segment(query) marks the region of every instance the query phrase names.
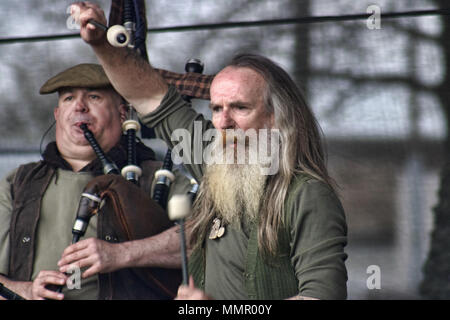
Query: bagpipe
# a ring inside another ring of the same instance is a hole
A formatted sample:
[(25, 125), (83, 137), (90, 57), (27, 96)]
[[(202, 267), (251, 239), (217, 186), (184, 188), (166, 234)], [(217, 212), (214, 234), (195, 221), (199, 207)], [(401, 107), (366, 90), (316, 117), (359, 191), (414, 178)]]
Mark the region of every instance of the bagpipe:
[[(83, 190), (72, 232), (73, 236), (72, 243), (76, 243), (84, 234), (92, 216), (98, 214), (98, 225), (105, 221), (114, 230), (118, 242), (142, 239), (155, 235), (173, 226), (174, 219), (180, 226), (182, 258), (182, 273), (183, 283), (187, 284), (186, 244), (184, 237), (184, 218), (189, 210), (199, 186), (194, 180), (188, 195), (189, 200), (184, 207), (179, 205), (172, 205), (172, 213), (168, 215), (166, 211), (170, 186), (175, 177), (172, 171), (173, 166), (170, 147), (167, 151), (161, 168), (154, 173), (156, 181), (152, 196), (145, 193), (138, 185), (142, 170), (136, 162), (136, 133), (142, 129), (132, 105), (128, 105), (128, 117), (121, 127), (127, 138), (127, 165), (120, 170), (117, 166), (103, 151), (86, 125), (79, 126), (102, 164), (104, 174), (93, 179)], [(147, 27), (145, 15), (145, 2), (141, 0), (113, 0), (109, 20), (109, 27), (104, 26), (95, 21), (88, 22), (104, 29), (111, 45), (136, 50), (143, 59), (148, 59), (145, 43)], [(190, 102), (192, 98), (209, 99), (209, 86), (214, 76), (203, 76), (203, 65), (199, 60), (190, 59), (185, 67), (186, 74), (180, 74), (160, 69), (157, 70), (169, 84), (175, 85), (184, 99)], [(134, 268), (129, 271), (154, 294), (150, 298), (162, 299), (174, 297), (181, 281), (179, 270), (156, 268)], [(141, 131), (142, 137), (146, 137)]]
[[(141, 134), (143, 138), (153, 137), (151, 129), (141, 126), (131, 105), (129, 105), (128, 117), (121, 127), (127, 138), (127, 165), (120, 170), (117, 166), (103, 151), (90, 130), (84, 125), (80, 126), (102, 165), (104, 174), (94, 178), (87, 184), (82, 193), (75, 221), (72, 230), (72, 243), (76, 243), (85, 233), (92, 216), (98, 215), (98, 236), (104, 231), (99, 228), (114, 230), (114, 241), (119, 242), (142, 239), (162, 232), (173, 226), (175, 220), (180, 226), (182, 261), (182, 276), (178, 269), (148, 268), (134, 268), (116, 271), (109, 275), (99, 274), (100, 280), (106, 276), (110, 286), (115, 286), (113, 292), (132, 291), (137, 299), (169, 299), (174, 297), (182, 277), (183, 284), (187, 284), (187, 270), (186, 247), (184, 236), (184, 218), (188, 213), (197, 193), (198, 185), (194, 180), (192, 186), (185, 198), (179, 199), (171, 204), (168, 215), (166, 210), (170, 185), (173, 181), (171, 152), (168, 148), (162, 168), (155, 172), (156, 183), (152, 197), (139, 187), (139, 181), (142, 171), (136, 160), (136, 134), (142, 129)], [(148, 60), (146, 45), (147, 20), (144, 0), (112, 0), (108, 26), (103, 25), (92, 19), (88, 22), (104, 30), (110, 44), (117, 47), (126, 47), (130, 50), (136, 50), (143, 59)], [(188, 61), (185, 67), (186, 73), (178, 73), (160, 69), (155, 69), (168, 83), (175, 86), (185, 100), (189, 101), (194, 98), (210, 100), (209, 89), (214, 75), (202, 75), (203, 67), (200, 61), (194, 59)], [(0, 295), (11, 300), (23, 300), (24, 298), (0, 284)], [(109, 295), (109, 298), (122, 298), (118, 295)], [(133, 283), (139, 284), (138, 288), (133, 287)], [(55, 289), (60, 292), (62, 287)]]
[[(131, 105), (129, 105), (128, 118), (121, 127), (127, 138), (127, 165), (120, 170), (117, 166), (103, 151), (90, 130), (84, 125), (80, 126), (102, 165), (104, 174), (92, 179), (83, 190), (72, 232), (72, 243), (76, 243), (84, 235), (92, 216), (97, 215), (98, 225), (114, 231), (114, 241), (118, 242), (142, 239), (162, 232), (173, 226), (175, 220), (180, 226), (182, 261), (182, 282), (187, 285), (187, 270), (186, 247), (184, 236), (184, 219), (189, 212), (199, 186), (194, 180), (186, 197), (179, 198), (171, 204), (168, 215), (166, 211), (170, 185), (173, 181), (171, 151), (169, 147), (164, 159), (162, 168), (155, 172), (156, 183), (151, 197), (138, 186), (142, 170), (136, 162), (136, 134), (142, 129), (141, 134), (144, 139), (152, 136), (151, 129), (141, 126)], [(147, 20), (144, 0), (112, 0), (108, 26), (103, 25), (92, 19), (88, 22), (104, 30), (111, 45), (118, 47), (126, 47), (130, 50), (136, 50), (143, 59), (148, 60), (146, 45)], [(136, 290), (135, 298), (166, 299), (173, 298), (181, 281), (180, 271), (176, 269), (150, 268), (134, 268), (112, 272), (120, 275), (109, 277), (109, 284), (113, 287), (115, 279), (127, 277), (142, 285)], [(204, 65), (199, 61), (194, 59), (188, 61), (185, 67), (186, 73), (178, 73), (160, 69), (155, 69), (168, 83), (175, 86), (185, 100), (189, 101), (194, 98), (210, 100), (209, 89), (214, 76), (202, 74)], [(24, 298), (0, 284), (0, 295), (12, 300), (23, 300)], [(116, 292), (135, 290), (127, 287), (127, 280), (117, 284)], [(109, 298), (122, 298), (118, 295)], [(98, 236), (103, 231), (97, 230)], [(100, 274), (100, 279), (106, 275)], [(62, 291), (61, 286), (56, 291)]]

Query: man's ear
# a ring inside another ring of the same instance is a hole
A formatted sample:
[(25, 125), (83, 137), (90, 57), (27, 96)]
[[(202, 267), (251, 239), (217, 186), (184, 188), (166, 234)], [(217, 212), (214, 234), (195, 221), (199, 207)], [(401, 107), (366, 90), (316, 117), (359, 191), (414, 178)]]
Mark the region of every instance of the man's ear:
[(56, 122), (58, 116), (59, 110), (58, 106), (57, 105), (54, 109), (53, 114), (54, 112), (54, 118)]
[(128, 107), (125, 103), (121, 103), (119, 106), (119, 108), (120, 118), (122, 123), (126, 120), (127, 120)]

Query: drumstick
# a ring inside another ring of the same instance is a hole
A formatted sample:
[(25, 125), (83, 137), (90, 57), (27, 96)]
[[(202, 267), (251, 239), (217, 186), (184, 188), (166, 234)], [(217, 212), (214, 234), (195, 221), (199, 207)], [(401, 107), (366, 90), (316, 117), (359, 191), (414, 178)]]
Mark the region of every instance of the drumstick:
[(170, 220), (176, 220), (180, 226), (180, 235), (182, 266), (182, 272), (183, 284), (187, 286), (188, 284), (188, 268), (187, 264), (186, 243), (184, 225), (184, 219), (190, 214), (191, 208), (191, 198), (187, 195), (174, 195), (171, 199), (168, 204), (168, 215)]

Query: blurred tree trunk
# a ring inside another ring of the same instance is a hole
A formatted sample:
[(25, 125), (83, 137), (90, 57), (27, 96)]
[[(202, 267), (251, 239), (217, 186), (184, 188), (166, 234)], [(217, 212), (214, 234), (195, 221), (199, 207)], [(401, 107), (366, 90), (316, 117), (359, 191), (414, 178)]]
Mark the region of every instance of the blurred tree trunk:
[[(293, 61), (294, 61), (293, 73), (297, 84), (304, 93), (307, 99), (308, 89), (308, 78), (310, 77), (309, 54), (310, 47), (309, 34), (309, 24), (297, 24), (294, 31), (296, 36)], [(304, 0), (300, 1), (296, 0), (291, 0), (293, 16), (298, 17), (310, 16), (310, 0)]]
[[(440, 103), (446, 120), (447, 134), (445, 141), (444, 150), (445, 164), (441, 171), (440, 182), (440, 186), (438, 196), (438, 203), (434, 209), (434, 228), (431, 235), (431, 245), (428, 257), (424, 266), (424, 278), (420, 288), (420, 292), (425, 298), (432, 299), (450, 299), (450, 126), (450, 25), (450, 20), (445, 15), (442, 19), (443, 32), (440, 40), (444, 56), (444, 61), (443, 65), (445, 78), (436, 91), (436, 95), (440, 99)], [(448, 7), (448, 3), (444, 0), (434, 0), (437, 5), (441, 8)]]

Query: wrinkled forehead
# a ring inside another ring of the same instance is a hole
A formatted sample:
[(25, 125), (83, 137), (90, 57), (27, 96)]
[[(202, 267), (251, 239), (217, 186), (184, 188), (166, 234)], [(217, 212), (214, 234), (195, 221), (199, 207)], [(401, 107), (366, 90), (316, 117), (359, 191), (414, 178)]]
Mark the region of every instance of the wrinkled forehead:
[(219, 99), (225, 96), (229, 98), (233, 97), (240, 100), (250, 98), (263, 98), (266, 88), (266, 83), (262, 75), (252, 69), (245, 67), (228, 66), (221, 71), (215, 76), (210, 88), (211, 97), (211, 101)]

